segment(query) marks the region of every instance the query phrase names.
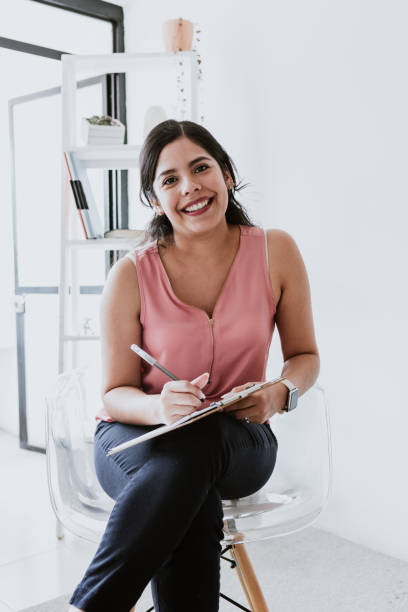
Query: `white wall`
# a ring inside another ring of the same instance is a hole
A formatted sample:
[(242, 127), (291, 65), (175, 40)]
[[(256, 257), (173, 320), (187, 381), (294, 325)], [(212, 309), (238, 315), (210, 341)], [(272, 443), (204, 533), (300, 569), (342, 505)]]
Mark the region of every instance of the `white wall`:
[[(59, 270), (54, 258), (48, 258), (48, 252), (55, 252), (60, 229), (55, 227), (55, 200), (58, 210), (60, 194), (59, 161), (51, 151), (59, 152), (60, 122), (57, 105), (45, 102), (15, 107), (15, 131), (17, 178), (19, 261), (19, 280), (21, 285), (42, 285), (51, 286), (57, 284), (57, 276), (52, 276), (52, 271)], [(0, 93), (0, 180), (2, 187), (0, 238), (0, 381), (1, 396), (0, 427), (18, 436), (18, 398), (14, 287), (11, 188), (10, 173), (9, 115), (8, 104), (10, 99), (61, 85), (61, 69), (59, 61), (0, 48), (0, 59), (2, 82)], [(26, 0), (3, 0), (2, 5), (2, 36), (73, 53), (106, 53), (111, 51), (111, 25), (107, 22), (78, 15)], [(27, 393), (27, 421), (30, 443), (43, 445), (44, 429), (44, 386), (41, 379), (55, 374), (47, 366), (52, 356), (47, 345), (53, 340), (49, 327), (55, 322), (49, 312), (38, 312), (34, 324), (29, 320), (34, 308), (28, 302), (25, 317)], [(35, 356), (30, 343), (38, 331), (41, 335), (45, 329), (50, 332), (44, 345), (37, 341)], [(41, 140), (37, 137), (46, 118), (55, 124), (55, 130), (48, 130)], [(23, 171), (25, 162), (25, 182), (18, 181)], [(49, 171), (47, 183), (43, 179), (46, 167)], [(42, 370), (42, 376), (37, 375), (35, 366)], [(37, 359), (42, 349), (45, 358)], [(28, 144), (24, 148), (24, 135)], [(82, 36), (76, 35), (80, 28)], [(45, 300), (51, 304), (54, 299)]]
[[(309, 272), (316, 329), (322, 362), (320, 381), (328, 390), (332, 419), (334, 454), (334, 490), (330, 505), (318, 524), (321, 528), (390, 555), (408, 560), (407, 489), (406, 482), (408, 414), (405, 396), (405, 343), (407, 339), (407, 289), (402, 267), (408, 251), (404, 237), (406, 223), (408, 132), (407, 37), (408, 6), (396, 0), (346, 0), (339, 2), (290, 0), (286, 2), (192, 2), (188, 0), (144, 2), (137, 0), (125, 4), (127, 52), (164, 50), (161, 34), (162, 21), (180, 16), (200, 24), (202, 30), (201, 53), (203, 62), (205, 123), (235, 160), (242, 176), (253, 184), (240, 195), (256, 221), (270, 227), (282, 227), (297, 240)], [(274, 355), (278, 355), (279, 345), (274, 344)]]

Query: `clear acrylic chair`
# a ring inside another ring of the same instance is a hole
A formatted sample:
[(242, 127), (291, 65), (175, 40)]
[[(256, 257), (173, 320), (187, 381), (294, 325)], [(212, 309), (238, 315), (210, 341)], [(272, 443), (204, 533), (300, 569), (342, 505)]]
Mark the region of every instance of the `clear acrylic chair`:
[[(244, 498), (224, 501), (224, 536), (221, 556), (236, 568), (249, 608), (240, 604), (223, 594), (221, 596), (241, 609), (254, 612), (267, 612), (268, 608), (245, 549), (244, 543), (288, 535), (311, 525), (321, 513), (327, 502), (331, 481), (331, 450), (328, 408), (323, 388), (316, 384), (299, 399), (298, 407), (292, 413), (276, 414), (271, 420), (271, 426), (278, 440), (277, 461), (272, 475), (267, 484), (256, 494)], [(58, 376), (55, 386), (46, 397), (46, 435), (48, 484), (52, 506), (57, 518), (57, 536), (63, 537), (63, 528), (84, 539), (97, 543), (101, 538), (114, 502), (103, 490), (96, 476), (93, 459), (93, 437), (96, 424), (94, 414), (99, 386), (86, 369), (76, 369)], [(228, 550), (231, 558), (224, 556)]]

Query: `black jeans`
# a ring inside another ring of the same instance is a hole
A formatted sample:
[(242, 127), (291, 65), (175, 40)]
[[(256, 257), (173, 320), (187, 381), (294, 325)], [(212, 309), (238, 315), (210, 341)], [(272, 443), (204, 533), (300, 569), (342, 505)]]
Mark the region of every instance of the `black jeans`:
[(219, 609), (220, 563), (223, 516), (221, 500), (247, 496), (259, 490), (269, 479), (276, 462), (277, 441), (269, 425), (246, 424), (226, 414), (216, 413), (195, 423), (107, 457), (108, 449), (156, 427), (99, 422), (95, 434), (95, 462), (98, 478), (105, 491), (116, 501), (98, 549), (82, 580), (71, 597), (70, 603), (87, 612), (128, 612), (150, 581), (156, 612), (214, 612)]

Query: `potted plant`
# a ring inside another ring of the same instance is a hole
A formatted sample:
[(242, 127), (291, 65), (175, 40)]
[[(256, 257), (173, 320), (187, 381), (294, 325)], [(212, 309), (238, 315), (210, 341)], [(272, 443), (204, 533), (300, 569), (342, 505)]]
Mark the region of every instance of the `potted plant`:
[(120, 121), (109, 116), (95, 116), (84, 118), (82, 120), (82, 134), (87, 145), (120, 145), (124, 143), (125, 127)]

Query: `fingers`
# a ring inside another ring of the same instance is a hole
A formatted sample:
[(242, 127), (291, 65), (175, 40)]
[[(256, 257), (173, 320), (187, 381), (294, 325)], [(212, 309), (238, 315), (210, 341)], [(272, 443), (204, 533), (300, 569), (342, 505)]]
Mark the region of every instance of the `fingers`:
[(267, 403), (263, 399), (261, 395), (257, 392), (252, 395), (237, 402), (229, 406), (224, 406), (224, 411), (229, 413), (229, 415), (239, 420), (249, 419), (249, 422), (256, 423), (264, 423), (268, 417), (267, 410)]
[(203, 408), (203, 402), (195, 395), (188, 393), (172, 392), (171, 403), (178, 406), (186, 406), (193, 407), (199, 409)]
[(207, 372), (205, 372), (191, 381), (192, 384), (198, 386), (200, 389), (206, 385), (208, 381), (209, 377), (209, 373)]
[(233, 388), (227, 393), (221, 396), (221, 399), (226, 398), (227, 398), (232, 395), (250, 387), (258, 383), (250, 382), (245, 383), (245, 384), (237, 386)]
[[(173, 414), (178, 418), (195, 412), (197, 408), (190, 405), (192, 404), (186, 405), (172, 404), (172, 414)], [(201, 409), (201, 403), (199, 409)]]
[[(171, 381), (167, 383), (163, 386), (163, 391), (166, 393), (177, 393), (177, 401), (174, 403), (180, 403), (185, 404), (185, 395), (188, 394), (193, 396), (199, 400), (205, 399), (205, 396), (201, 389), (196, 386), (192, 382), (179, 380), (180, 381)], [(182, 395), (184, 398), (180, 401)]]
[(267, 419), (267, 417), (260, 414), (252, 409), (253, 410), (244, 409), (246, 410), (240, 410), (230, 413), (230, 415), (239, 421), (242, 421), (248, 423), (254, 423), (259, 424), (264, 423)]
[[(256, 406), (256, 399), (255, 394), (247, 398), (245, 398), (228, 406), (226, 406), (222, 409), (226, 412), (234, 412), (254, 407)], [(227, 399), (229, 398), (225, 398), (223, 399)]]
[[(161, 392), (160, 411), (161, 422), (170, 424), (182, 417), (202, 409), (205, 397), (200, 388), (191, 382), (186, 380), (168, 381), (163, 387)], [(208, 373), (205, 373), (196, 379), (197, 383), (203, 385), (208, 379)]]

